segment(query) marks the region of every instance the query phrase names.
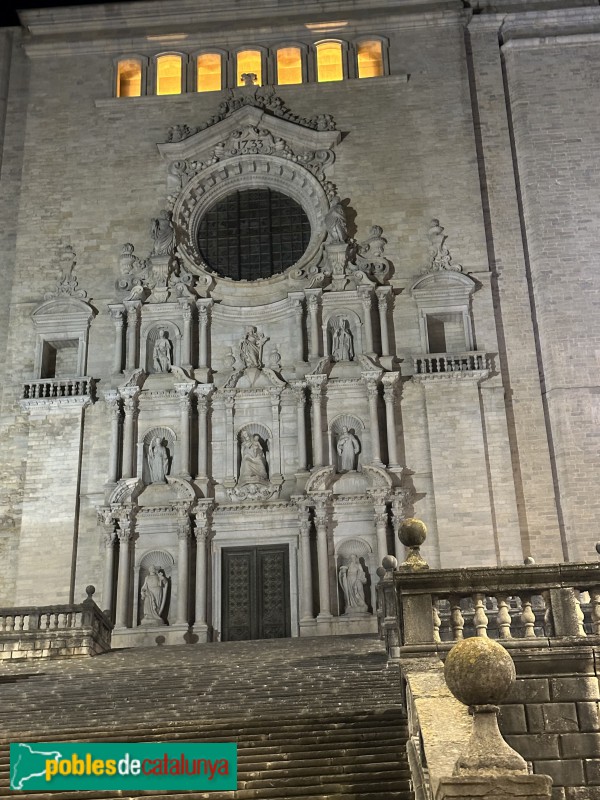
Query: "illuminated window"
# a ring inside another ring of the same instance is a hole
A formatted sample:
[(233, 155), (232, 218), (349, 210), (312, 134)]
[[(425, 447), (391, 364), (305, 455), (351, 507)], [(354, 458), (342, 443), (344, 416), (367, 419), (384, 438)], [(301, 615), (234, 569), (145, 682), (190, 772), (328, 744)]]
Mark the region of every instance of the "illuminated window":
[(141, 95), (142, 73), (142, 66), (140, 60), (130, 59), (126, 59), (118, 62), (117, 71), (117, 97), (133, 97)]
[(358, 78), (364, 78), (376, 77), (384, 75), (383, 66), (382, 45), (380, 41), (367, 41), (361, 42), (358, 46)]
[(222, 61), (220, 53), (208, 53), (198, 56), (197, 63), (197, 92), (214, 91), (219, 91), (222, 87)]
[(171, 54), (158, 57), (157, 64), (156, 95), (172, 95), (181, 93), (182, 75), (182, 58), (178, 55)]
[(288, 47), (277, 50), (277, 82), (281, 85), (302, 83), (302, 54), (300, 48), (296, 47)]
[(317, 78), (318, 82), (336, 81), (344, 79), (343, 64), (342, 45), (338, 42), (324, 42), (316, 45), (317, 53)]
[(254, 85), (262, 85), (262, 59), (261, 52), (256, 50), (241, 51), (237, 55), (237, 85), (240, 86), (244, 85), (250, 81), (249, 77), (243, 80), (242, 75), (250, 76), (255, 75), (256, 77), (253, 81)]

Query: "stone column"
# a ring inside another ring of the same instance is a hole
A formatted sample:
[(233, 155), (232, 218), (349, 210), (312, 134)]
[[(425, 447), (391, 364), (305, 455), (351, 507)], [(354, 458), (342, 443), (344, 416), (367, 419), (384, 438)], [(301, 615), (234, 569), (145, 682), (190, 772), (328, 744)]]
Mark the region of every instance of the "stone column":
[(306, 394), (305, 395), (306, 382), (300, 381), (296, 381), (292, 384), (297, 405), (297, 430), (298, 452), (298, 469), (301, 473), (307, 469), (306, 427), (305, 426), (305, 416)]
[(116, 534), (115, 529), (115, 521), (109, 507), (98, 509), (99, 520), (103, 523), (103, 540), (105, 548), (104, 571), (104, 575), (102, 595), (102, 602), (103, 610), (107, 610), (112, 615), (112, 600), (114, 576), (114, 561)]
[(125, 309), (123, 305), (120, 304), (116, 305), (108, 305), (111, 317), (115, 325), (115, 334), (113, 364), (113, 372), (116, 374), (121, 374), (123, 370), (123, 345), (124, 319)]
[(396, 422), (395, 413), (395, 392), (399, 377), (399, 373), (388, 373), (383, 376), (382, 380), (384, 391), (384, 397), (386, 413), (386, 423), (388, 458), (388, 466), (391, 468), (397, 468), (400, 466), (398, 462)]
[(317, 536), (318, 577), (319, 581), (319, 602), (320, 608), (317, 620), (331, 619), (329, 567), (329, 557), (327, 532), (328, 498), (324, 497), (322, 498), (315, 498), (315, 520)]
[(379, 376), (364, 374), (362, 375), (366, 385), (369, 405), (370, 427), (372, 454), (372, 462), (377, 465), (382, 465), (381, 457), (378, 406), (378, 380)]
[(121, 417), (121, 409), (119, 393), (115, 390), (108, 390), (103, 394), (111, 415), (111, 429), (109, 458), (108, 483), (116, 483), (118, 479), (119, 465), (119, 437)]
[(179, 473), (183, 477), (189, 480), (190, 474), (190, 416), (191, 406), (190, 395), (194, 387), (190, 382), (189, 384), (175, 384), (176, 393), (177, 393), (180, 411)]
[(207, 569), (208, 561), (207, 547), (210, 536), (210, 521), (209, 516), (212, 504), (205, 503), (195, 514), (196, 521), (195, 534), (197, 544), (195, 588), (195, 623), (194, 627), (197, 633), (206, 634), (208, 629), (207, 610), (208, 577)]
[(388, 553), (387, 537), (388, 515), (386, 504), (386, 494), (377, 492), (371, 494), (373, 502), (375, 527), (377, 543), (377, 552), (378, 564), (381, 565), (382, 560)]
[(199, 368), (208, 368), (209, 364), (208, 349), (209, 327), (209, 320), (210, 310), (214, 300), (208, 298), (202, 298), (197, 301), (198, 317), (199, 349)]
[(373, 332), (371, 311), (372, 307), (372, 289), (369, 287), (360, 287), (359, 294), (363, 308), (364, 324), (364, 345), (366, 355), (375, 356), (373, 337)]
[(225, 411), (226, 433), (226, 453), (227, 475), (228, 478), (235, 480), (237, 476), (237, 444), (235, 436), (234, 424), (235, 390), (225, 390)]
[(123, 301), (127, 311), (127, 340), (126, 363), (126, 371), (132, 371), (137, 367), (138, 349), (138, 336), (139, 310), (142, 303), (138, 300)]
[(273, 386), (270, 390), (270, 395), (272, 415), (272, 432), (273, 436), (271, 444), (271, 478), (275, 475), (281, 475), (281, 458), (280, 435), (280, 411), (281, 389)]
[(188, 624), (189, 560), (190, 519), (187, 513), (182, 515), (177, 519), (178, 535), (178, 576), (177, 599), (177, 610), (176, 623), (182, 625)]
[(125, 387), (120, 389), (120, 393), (123, 399), (124, 410), (125, 414), (123, 436), (122, 478), (126, 479), (134, 477), (135, 471), (134, 463), (136, 422), (138, 411), (138, 396), (140, 391), (139, 387)]
[(319, 358), (319, 331), (318, 316), (319, 298), (322, 290), (318, 289), (311, 290), (307, 289), (305, 293), (307, 301), (309, 316), (309, 327), (310, 331), (309, 344), (309, 361), (315, 360)]
[(327, 378), (325, 374), (307, 375), (307, 381), (310, 387), (312, 406), (312, 425), (313, 447), (313, 467), (318, 467), (323, 466), (323, 448), (322, 425), (322, 388)]
[(406, 508), (407, 498), (405, 493), (393, 498), (392, 505), (392, 522), (394, 534), (394, 554), (400, 565), (405, 561), (405, 552), (404, 547), (399, 538), (399, 531), (401, 523), (406, 516)]
[(128, 627), (129, 596), (130, 584), (130, 544), (132, 537), (132, 518), (128, 512), (119, 515), (119, 527), (118, 536), (120, 545), (119, 556), (116, 607), (116, 615), (115, 626), (118, 628)]
[(192, 308), (191, 301), (187, 298), (179, 298), (178, 301), (182, 311), (183, 317), (183, 329), (181, 355), (181, 366), (186, 369), (191, 369), (191, 339), (192, 317)]
[(304, 294), (301, 292), (295, 292), (288, 295), (289, 300), (294, 312), (295, 324), (296, 352), (296, 362), (304, 362), (304, 337), (303, 314), (303, 307), (302, 302), (304, 299)]
[(207, 384), (196, 386), (195, 393), (197, 398), (198, 416), (198, 457), (197, 477), (203, 478), (208, 476), (208, 446), (209, 442), (208, 419), (208, 408), (209, 398), (215, 386)]
[(391, 295), (391, 287), (377, 287), (376, 292), (378, 304), (381, 339), (381, 356), (390, 356), (389, 330), (388, 325), (388, 299)]
[(305, 507), (301, 507), (299, 511), (300, 558), (301, 581), (300, 598), (300, 622), (314, 621), (312, 576), (310, 546), (310, 527), (309, 510)]

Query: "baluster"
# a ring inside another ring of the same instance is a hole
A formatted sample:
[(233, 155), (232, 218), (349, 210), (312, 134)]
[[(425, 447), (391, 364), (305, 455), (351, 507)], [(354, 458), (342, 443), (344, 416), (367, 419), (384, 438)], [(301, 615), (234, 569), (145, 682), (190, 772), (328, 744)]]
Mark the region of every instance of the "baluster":
[(532, 609), (531, 595), (527, 594), (522, 594), (521, 599), (522, 605), (521, 620), (524, 632), (523, 634), (524, 638), (535, 638), (535, 615)]
[(499, 638), (504, 639), (512, 638), (511, 629), (511, 616), (509, 612), (509, 603), (506, 595), (498, 595), (497, 600), (498, 610), (496, 619), (498, 628)]
[(545, 605), (544, 614), (544, 635), (547, 637), (551, 637), (555, 636), (550, 590), (542, 591), (542, 597)]
[(476, 593), (473, 595), (474, 609), (474, 616), (473, 621), (476, 631), (476, 636), (487, 637), (488, 619), (485, 608), (485, 594), (480, 593)]
[(6, 630), (9, 631), (13, 631), (14, 629), (14, 618), (12, 615), (8, 615), (6, 619), (7, 625)]
[(590, 589), (591, 614), (592, 632), (596, 635), (600, 635), (600, 586), (595, 586)]
[(574, 592), (575, 606), (575, 610), (578, 629), (577, 635), (582, 636), (587, 636), (584, 626), (584, 614), (581, 608), (581, 592), (575, 588)]
[(5, 630), (6, 621), (6, 617), (5, 616), (1, 616), (0, 619), (0, 632)]
[(439, 613), (439, 599), (436, 597), (434, 597), (432, 607), (433, 631), (433, 636), (434, 642), (441, 642), (440, 632), (441, 620)]
[(464, 620), (460, 605), (460, 597), (456, 595), (451, 595), (449, 599), (451, 610), (451, 622), (453, 638), (456, 642), (462, 640), (464, 637), (463, 631), (464, 627)]
[(25, 614), (22, 614), (18, 615), (18, 624), (16, 629), (20, 631), (24, 631), (25, 621)]

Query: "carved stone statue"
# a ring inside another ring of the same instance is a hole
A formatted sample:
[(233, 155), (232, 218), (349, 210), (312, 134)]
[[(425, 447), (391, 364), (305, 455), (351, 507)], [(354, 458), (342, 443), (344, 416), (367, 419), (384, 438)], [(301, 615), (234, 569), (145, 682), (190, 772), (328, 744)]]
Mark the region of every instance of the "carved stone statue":
[(241, 461), (238, 486), (250, 484), (265, 484), (269, 482), (268, 477), (267, 463), (263, 447), (260, 441), (260, 438), (257, 433), (252, 436), (246, 431), (242, 432), (241, 453)]
[(337, 440), (336, 448), (338, 455), (339, 471), (353, 471), (356, 467), (356, 458), (360, 450), (360, 443), (357, 437), (349, 431), (347, 427), (343, 425), (342, 431)]
[(257, 79), (257, 74), (253, 73), (243, 73), (241, 76), (244, 86), (255, 86)]
[(262, 368), (262, 352), (263, 346), (268, 337), (258, 334), (256, 326), (248, 326), (244, 338), (240, 344), (240, 357), (246, 368), (253, 367), (258, 368)]
[(172, 221), (172, 213), (166, 210), (162, 210), (157, 218), (152, 220), (151, 235), (154, 241), (154, 245), (152, 250), (151, 255), (172, 255), (174, 248), (175, 238)]
[(367, 582), (367, 576), (357, 554), (351, 554), (348, 565), (342, 565), (339, 570), (339, 582), (344, 594), (346, 614), (361, 613), (365, 613), (369, 610), (365, 601), (364, 588)]
[(168, 472), (169, 459), (167, 450), (159, 436), (153, 438), (148, 450), (147, 460), (151, 483), (164, 483)]
[(445, 243), (447, 237), (444, 233), (444, 227), (440, 223), (438, 219), (432, 219), (427, 236), (430, 244), (428, 262), (426, 270), (430, 272), (443, 270), (458, 271), (462, 271), (462, 266), (457, 264), (453, 264), (451, 255)]
[(329, 237), (329, 242), (338, 244), (347, 242), (348, 236), (348, 229), (346, 217), (346, 213), (339, 196), (335, 195), (331, 201), (330, 208), (325, 217), (325, 224)]
[(153, 365), (156, 372), (170, 372), (172, 365), (171, 344), (167, 336), (167, 331), (161, 328), (158, 332), (158, 336), (154, 343), (153, 354)]
[(332, 357), (336, 362), (345, 361), (351, 361), (354, 355), (352, 334), (349, 327), (348, 320), (344, 318), (339, 318), (336, 322), (332, 336)]
[(164, 625), (166, 621), (161, 617), (164, 613), (167, 599), (168, 580), (163, 569), (158, 569), (152, 565), (141, 589), (140, 593), (143, 605), (143, 617), (141, 621), (141, 625)]

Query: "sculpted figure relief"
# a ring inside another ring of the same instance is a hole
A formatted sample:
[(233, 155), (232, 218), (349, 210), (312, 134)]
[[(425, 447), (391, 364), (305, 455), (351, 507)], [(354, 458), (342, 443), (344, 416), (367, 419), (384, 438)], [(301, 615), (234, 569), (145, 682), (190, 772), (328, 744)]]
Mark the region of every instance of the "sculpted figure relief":
[(244, 338), (240, 344), (240, 357), (246, 368), (251, 367), (262, 368), (262, 352), (263, 346), (268, 337), (258, 333), (256, 326), (248, 326)]
[(348, 229), (345, 210), (340, 198), (337, 194), (331, 201), (330, 208), (325, 217), (325, 224), (329, 237), (330, 243), (343, 243), (347, 242), (348, 236)]
[(339, 570), (339, 582), (344, 594), (345, 606), (345, 613), (350, 614), (359, 612), (364, 613), (368, 611), (368, 607), (365, 601), (364, 588), (367, 582), (367, 576), (361, 563), (358, 556), (352, 553), (348, 565), (342, 565)]
[(164, 625), (166, 621), (161, 617), (164, 613), (167, 597), (168, 580), (163, 569), (151, 566), (148, 574), (141, 589), (141, 597), (143, 605), (143, 613), (142, 624)]
[(260, 441), (260, 437), (256, 434), (252, 436), (246, 431), (242, 432), (241, 455), (241, 461), (238, 486), (250, 484), (264, 484), (268, 483), (268, 474), (266, 458), (263, 447)]
[(351, 471), (356, 469), (356, 458), (360, 450), (360, 443), (357, 437), (349, 431), (347, 427), (343, 426), (342, 431), (338, 438), (336, 447), (338, 455), (339, 467), (340, 471)]
[(167, 331), (164, 329), (160, 329), (156, 340), (154, 344), (153, 353), (153, 365), (156, 372), (169, 372), (172, 366), (171, 343), (167, 336)]
[(166, 475), (168, 474), (168, 467), (169, 459), (167, 450), (159, 436), (153, 438), (148, 450), (148, 465), (150, 477), (152, 483), (164, 483)]
[(151, 255), (171, 255), (174, 249), (175, 239), (172, 221), (172, 213), (166, 210), (162, 210), (157, 218), (152, 220), (151, 235), (154, 241), (154, 243)]
[(352, 334), (349, 327), (348, 320), (343, 317), (337, 320), (334, 328), (332, 338), (332, 357), (336, 362), (353, 360), (354, 355)]

